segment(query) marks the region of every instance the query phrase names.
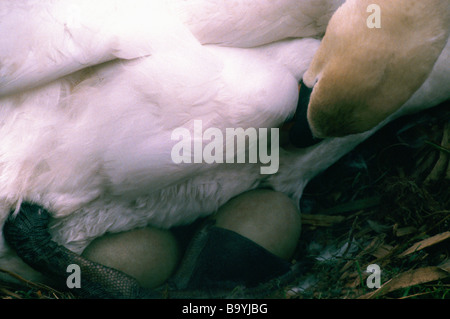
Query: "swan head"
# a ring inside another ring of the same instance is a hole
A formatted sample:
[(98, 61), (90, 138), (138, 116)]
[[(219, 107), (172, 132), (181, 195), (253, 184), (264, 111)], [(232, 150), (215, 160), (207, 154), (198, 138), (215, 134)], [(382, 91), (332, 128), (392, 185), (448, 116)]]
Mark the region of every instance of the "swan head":
[[(394, 1), (386, 0), (378, 1), (377, 7), (371, 7), (372, 0), (348, 0), (337, 10), (331, 19), (322, 42), (303, 78), (304, 84), (312, 90), (309, 98), (306, 117), (313, 136), (317, 138), (336, 137), (368, 131), (399, 109), (425, 81), (446, 44), (450, 30), (450, 7), (446, 1), (436, 0), (406, 0)], [(372, 19), (379, 19), (377, 24), (371, 24)]]

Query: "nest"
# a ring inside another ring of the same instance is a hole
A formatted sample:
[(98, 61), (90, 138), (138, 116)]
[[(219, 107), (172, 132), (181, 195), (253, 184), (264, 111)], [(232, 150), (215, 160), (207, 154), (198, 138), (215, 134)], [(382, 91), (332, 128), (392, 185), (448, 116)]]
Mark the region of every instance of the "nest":
[[(286, 289), (288, 298), (450, 298), (450, 110), (448, 101), (433, 109), (395, 121), (378, 132), (310, 183), (307, 188), (301, 202), (304, 228), (296, 259), (300, 266), (305, 268), (305, 274), (298, 279), (297, 284)], [(368, 266), (377, 264), (381, 271), (381, 288), (369, 288), (367, 282), (371, 273), (366, 271)]]

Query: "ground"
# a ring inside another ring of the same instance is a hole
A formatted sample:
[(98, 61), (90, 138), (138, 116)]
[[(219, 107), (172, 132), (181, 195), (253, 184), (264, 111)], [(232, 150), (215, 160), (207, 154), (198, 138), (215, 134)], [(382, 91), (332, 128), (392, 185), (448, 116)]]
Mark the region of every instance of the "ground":
[[(302, 235), (293, 261), (300, 270), (298, 277), (289, 285), (274, 293), (273, 298), (431, 298), (446, 299), (450, 297), (450, 101), (439, 106), (418, 114), (400, 119), (388, 125), (311, 182), (306, 189), (301, 202), (303, 225)], [(0, 282), (0, 298), (9, 299), (31, 298), (54, 299), (74, 298), (72, 293), (20, 279), (26, 287)], [(370, 273), (366, 273), (367, 265), (377, 264), (381, 271), (379, 289), (367, 287), (367, 280)]]
[[(291, 298), (450, 298), (450, 106), (448, 102), (430, 110), (395, 121), (383, 129), (310, 183), (307, 188), (301, 202), (303, 217), (303, 233), (296, 259), (308, 270), (287, 295)], [(378, 264), (381, 270), (381, 289), (367, 288), (367, 265)]]

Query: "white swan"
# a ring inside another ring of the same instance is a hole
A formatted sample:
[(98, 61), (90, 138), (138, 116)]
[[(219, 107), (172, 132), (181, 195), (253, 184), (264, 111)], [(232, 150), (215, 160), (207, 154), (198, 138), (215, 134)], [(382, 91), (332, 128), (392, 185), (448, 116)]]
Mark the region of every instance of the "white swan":
[[(318, 40), (289, 40), (253, 49), (222, 48), (214, 46), (203, 47), (168, 9), (158, 1), (115, 2), (106, 13), (100, 2), (74, 2), (70, 4), (30, 1), (25, 6), (6, 1), (2, 8), (1, 29), (5, 35), (2, 39), (2, 82), (0, 88), (2, 109), (0, 179), (3, 183), (0, 188), (2, 225), (11, 208), (23, 201), (37, 202), (57, 213), (53, 232), (56, 240), (79, 252), (93, 239), (107, 231), (117, 232), (147, 225), (166, 227), (190, 222), (203, 215), (210, 214), (232, 197), (257, 186), (261, 175), (255, 165), (176, 165), (170, 157), (174, 141), (170, 140), (172, 131), (180, 126), (190, 128), (194, 119), (203, 120), (204, 125), (224, 129), (228, 127), (271, 127), (279, 125), (294, 112), (297, 98), (297, 84), (319, 44)], [(2, 236), (0, 267), (14, 270), (26, 278), (36, 273), (17, 259), (5, 244)], [(10, 32), (18, 20), (23, 22), (22, 29)], [(85, 67), (121, 57), (121, 59), (90, 68)], [(119, 16), (124, 25), (116, 26)], [(245, 178), (239, 181), (234, 178), (240, 175)], [(73, 15), (74, 10), (84, 14)]]
[[(260, 164), (203, 164), (175, 165), (170, 159), (171, 133), (178, 126), (191, 127), (193, 119), (200, 119), (210, 127), (276, 127), (293, 114), (297, 100), (297, 82), (306, 70), (319, 43), (313, 39), (289, 40), (253, 49), (226, 48), (215, 46), (202, 46), (178, 20), (174, 6), (167, 10), (152, 2), (152, 11), (134, 10), (126, 5), (106, 15), (107, 19), (83, 29), (78, 35), (70, 26), (66, 6), (55, 5), (62, 13), (63, 24), (55, 24), (62, 37), (47, 36), (49, 48), (70, 43), (70, 54), (53, 56), (49, 68), (42, 69), (40, 51), (20, 57), (11, 55), (14, 46), (23, 46), (18, 34), (10, 39), (0, 57), (26, 61), (2, 65), (1, 101), (0, 156), (1, 225), (12, 209), (23, 201), (36, 201), (55, 213), (51, 232), (55, 240), (78, 253), (93, 239), (107, 232), (118, 232), (148, 225), (163, 227), (192, 222), (196, 218), (210, 214), (235, 195), (260, 186), (269, 186), (298, 200), (308, 181), (393, 118), (434, 105), (449, 97), (449, 44), (445, 47), (425, 82), (399, 110), (366, 133), (328, 140), (306, 149), (280, 150), (280, 166), (277, 175), (260, 175)], [(39, 274), (19, 260), (0, 237), (0, 268), (10, 269), (30, 279), (39, 278)], [(114, 15), (128, 13), (130, 29), (110, 27), (113, 32), (91, 33), (107, 23), (114, 27)], [(128, 38), (129, 32), (145, 21), (150, 27), (145, 34)], [(260, 44), (258, 30), (246, 35)], [(117, 58), (123, 58), (89, 69), (84, 67)], [(82, 50), (73, 43), (85, 43), (90, 49)], [(168, 34), (159, 31), (162, 26), (173, 31)], [(88, 42), (70, 42), (83, 36)], [(22, 67), (36, 65), (37, 70)], [(7, 3), (19, 12), (12, 1)], [(1, 12), (9, 12), (6, 5)], [(91, 10), (93, 17), (99, 11)], [(223, 44), (232, 45), (232, 39)]]

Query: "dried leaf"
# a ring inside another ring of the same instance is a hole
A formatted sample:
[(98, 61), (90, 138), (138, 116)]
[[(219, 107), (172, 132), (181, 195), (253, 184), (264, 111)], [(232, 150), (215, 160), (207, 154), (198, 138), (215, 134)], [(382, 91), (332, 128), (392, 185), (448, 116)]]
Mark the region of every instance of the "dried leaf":
[(413, 286), (433, 281), (444, 279), (450, 277), (450, 273), (444, 270), (439, 267), (433, 266), (407, 271), (398, 275), (384, 284), (377, 290), (359, 297), (359, 299), (371, 299), (382, 296), (388, 293), (392, 292), (396, 290)]
[(439, 268), (450, 273), (450, 258), (446, 260), (437, 266), (439, 267)]
[(399, 228), (395, 230), (395, 235), (398, 237), (402, 237), (408, 235), (413, 234), (417, 232), (417, 228), (412, 226), (408, 226), (408, 227)]
[(375, 231), (376, 233), (380, 234), (385, 233), (391, 230), (392, 229), (392, 225), (383, 225), (374, 221), (370, 220), (367, 220), (367, 222), (371, 229)]
[(1, 287), (0, 288), (0, 292), (1, 292), (7, 296), (2, 298), (5, 299), (14, 299), (12, 298), (19, 299), (23, 299), (19, 295), (5, 288)]
[(302, 214), (302, 224), (307, 225), (320, 226), (325, 227), (329, 227), (337, 223), (339, 223), (345, 220), (345, 217), (341, 216), (320, 215), (318, 214)]
[(375, 251), (371, 253), (371, 255), (379, 259), (380, 259), (386, 256), (391, 252), (394, 247), (390, 245), (385, 244), (380, 246), (379, 246)]
[(448, 231), (428, 238), (424, 240), (418, 242), (414, 244), (409, 248), (405, 251), (398, 256), (400, 257), (404, 257), (410, 254), (423, 249), (439, 243), (446, 240), (450, 238), (450, 231)]

